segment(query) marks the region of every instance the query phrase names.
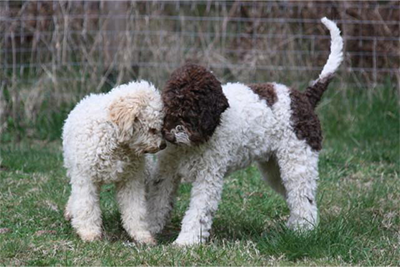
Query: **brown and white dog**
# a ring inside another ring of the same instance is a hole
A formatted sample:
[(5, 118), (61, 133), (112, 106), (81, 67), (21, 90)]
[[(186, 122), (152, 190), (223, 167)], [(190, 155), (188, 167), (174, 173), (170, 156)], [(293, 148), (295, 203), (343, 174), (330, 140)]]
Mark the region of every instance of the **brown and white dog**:
[(178, 186), (182, 179), (193, 183), (190, 204), (182, 223), (182, 229), (174, 244), (181, 245), (189, 245), (205, 241), (209, 234), (214, 213), (221, 198), (224, 177), (232, 172), (249, 166), (252, 162), (256, 162), (262, 175), (272, 188), (284, 196), (290, 209), (289, 227), (296, 229), (313, 229), (317, 223), (317, 215), (316, 194), (318, 174), (318, 154), (321, 149), (322, 137), (320, 123), (314, 110), (343, 58), (342, 54), (343, 40), (335, 23), (323, 17), (322, 21), (330, 31), (332, 40), (330, 56), (318, 79), (303, 92), (298, 91), (281, 84), (273, 83), (250, 85), (232, 82), (222, 86), (212, 73), (198, 65), (186, 65), (173, 73), (162, 94), (165, 114), (163, 129), (163, 136), (172, 144), (158, 155), (158, 161), (153, 173), (154, 181), (150, 187), (149, 198), (149, 223), (151, 232), (156, 233), (162, 230), (172, 208)]

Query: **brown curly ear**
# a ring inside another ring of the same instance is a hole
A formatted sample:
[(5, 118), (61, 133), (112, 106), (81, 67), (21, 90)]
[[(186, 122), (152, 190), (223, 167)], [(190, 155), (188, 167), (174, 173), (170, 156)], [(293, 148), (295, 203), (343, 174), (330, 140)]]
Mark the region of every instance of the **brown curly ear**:
[(133, 125), (137, 118), (139, 111), (139, 105), (130, 99), (125, 97), (124, 99), (122, 97), (114, 101), (113, 101), (109, 107), (109, 113), (110, 119), (113, 123), (117, 125), (118, 129), (119, 129), (118, 138), (121, 142), (128, 141), (130, 136), (132, 136), (134, 130)]
[(185, 126), (190, 134), (189, 138), (193, 144), (200, 144), (207, 141), (213, 134), (216, 128), (220, 123), (221, 114), (229, 107), (228, 101), (222, 90), (221, 84), (215, 76), (208, 70), (202, 66), (191, 64), (187, 64), (182, 67), (175, 70), (165, 87), (162, 94), (166, 116), (164, 122), (164, 130), (169, 131), (178, 124), (176, 121)]

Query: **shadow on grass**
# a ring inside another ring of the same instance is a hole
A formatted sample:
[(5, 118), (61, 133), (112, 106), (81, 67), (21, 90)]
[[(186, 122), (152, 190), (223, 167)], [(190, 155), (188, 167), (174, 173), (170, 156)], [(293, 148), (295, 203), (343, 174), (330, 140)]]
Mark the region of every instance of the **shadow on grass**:
[(278, 256), (283, 255), (290, 261), (298, 261), (307, 258), (312, 258), (316, 259), (325, 257), (328, 255), (334, 258), (339, 256), (346, 262), (351, 262), (351, 254), (348, 250), (352, 250), (356, 247), (355, 244), (353, 230), (351, 226), (347, 224), (343, 218), (338, 218), (337, 220), (329, 222), (328, 226), (318, 226), (315, 230), (305, 233), (297, 233), (281, 225), (274, 227), (263, 233), (257, 241), (258, 248), (261, 253), (268, 255), (274, 255)]
[[(382, 230), (380, 226), (381, 219), (370, 220), (373, 211), (368, 211), (364, 205), (360, 205), (352, 208), (335, 216), (327, 215), (322, 219), (318, 227), (312, 231), (306, 232), (296, 232), (290, 229), (285, 226), (286, 219), (272, 219), (270, 224), (267, 228), (259, 221), (250, 221), (240, 220), (235, 222), (224, 218), (216, 219), (212, 231), (211, 238), (206, 245), (215, 245), (218, 247), (223, 247), (227, 244), (233, 244), (239, 241), (241, 244), (253, 243), (262, 255), (272, 256), (278, 258), (284, 255), (285, 259), (292, 262), (301, 262), (305, 260), (313, 260), (324, 259), (327, 257), (351, 264), (365, 262), (374, 265), (374, 261), (379, 259), (374, 259), (374, 253), (388, 244), (384, 242), (379, 243), (382, 235), (389, 236), (395, 233)], [(178, 236), (180, 229), (179, 223), (182, 218), (176, 215), (172, 222), (167, 225), (165, 230), (158, 237), (159, 244), (164, 245), (170, 245)], [(370, 244), (366, 243), (365, 239), (370, 240)], [(359, 201), (365, 202), (364, 199)]]

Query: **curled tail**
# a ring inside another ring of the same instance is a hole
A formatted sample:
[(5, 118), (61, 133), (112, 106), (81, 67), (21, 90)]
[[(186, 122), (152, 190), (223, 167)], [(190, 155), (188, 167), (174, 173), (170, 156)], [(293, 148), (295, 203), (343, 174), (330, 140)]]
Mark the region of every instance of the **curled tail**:
[(315, 108), (320, 100), (323, 94), (327, 88), (330, 82), (333, 77), (335, 72), (343, 60), (343, 40), (340, 35), (340, 31), (336, 24), (332, 21), (325, 17), (320, 20), (330, 31), (331, 41), (330, 54), (328, 59), (318, 79), (314, 81), (311, 85), (306, 88), (305, 93), (309, 101), (313, 108)]

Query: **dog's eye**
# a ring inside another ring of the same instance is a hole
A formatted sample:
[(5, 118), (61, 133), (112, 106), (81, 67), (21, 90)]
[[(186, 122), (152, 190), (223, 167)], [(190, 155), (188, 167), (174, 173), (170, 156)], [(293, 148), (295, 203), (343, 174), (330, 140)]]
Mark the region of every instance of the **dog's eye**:
[(157, 129), (153, 128), (150, 128), (149, 131), (151, 134), (156, 134), (157, 133)]
[(176, 125), (176, 130), (180, 132), (183, 131), (184, 131), (184, 127), (182, 125), (178, 125), (177, 127)]

